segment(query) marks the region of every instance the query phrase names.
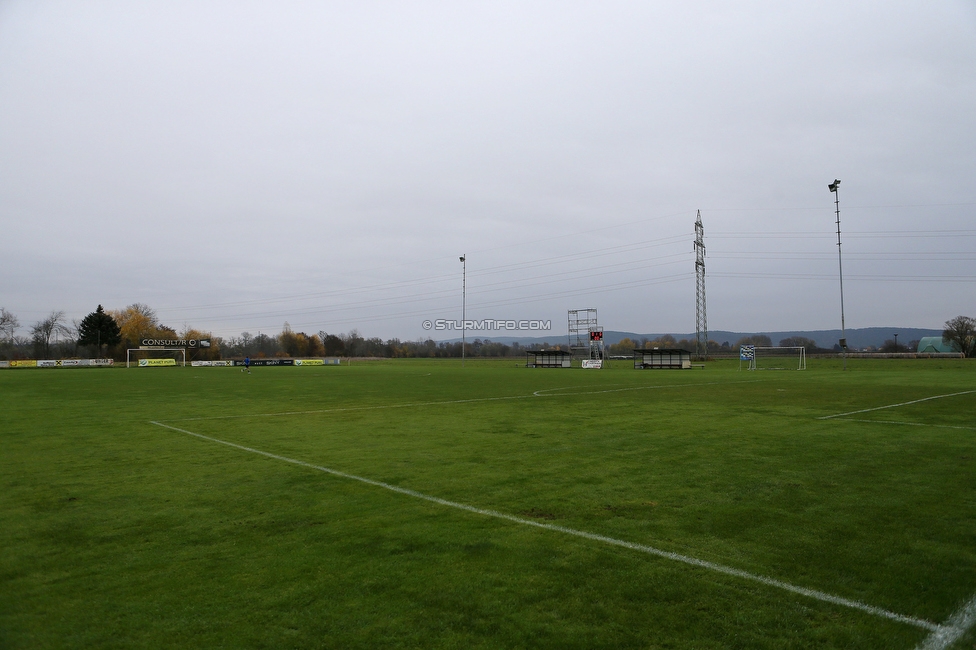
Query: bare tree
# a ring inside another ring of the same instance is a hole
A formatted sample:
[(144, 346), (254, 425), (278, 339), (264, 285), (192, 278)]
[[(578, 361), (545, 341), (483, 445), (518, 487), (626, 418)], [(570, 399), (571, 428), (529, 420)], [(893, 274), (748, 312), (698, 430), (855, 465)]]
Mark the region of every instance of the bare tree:
[(814, 352), (817, 348), (816, 342), (808, 338), (800, 336), (795, 336), (781, 339), (778, 346), (785, 347), (804, 347), (807, 352)]
[(46, 357), (50, 355), (51, 345), (52, 338), (69, 337), (72, 333), (72, 329), (65, 323), (65, 313), (62, 311), (53, 311), (47, 318), (37, 322), (31, 326), (31, 338), (35, 348), (35, 353), (39, 356)]
[(976, 319), (970, 317), (958, 316), (946, 322), (943, 334), (943, 339), (956, 344), (960, 350), (967, 358), (976, 356)]
[(20, 323), (15, 315), (4, 308), (0, 307), (0, 342), (5, 343), (13, 343), (14, 333), (20, 326)]

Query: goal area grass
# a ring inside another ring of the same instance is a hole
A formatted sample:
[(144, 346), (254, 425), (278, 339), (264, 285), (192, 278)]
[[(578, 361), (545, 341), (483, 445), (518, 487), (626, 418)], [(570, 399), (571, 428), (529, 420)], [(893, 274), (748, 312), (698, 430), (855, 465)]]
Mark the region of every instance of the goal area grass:
[(815, 359), (806, 371), (746, 372), (734, 361), (708, 363), (704, 370), (636, 370), (624, 362), (602, 370), (528, 369), (512, 361), (392, 360), (313, 368), (175, 368), (4, 370), (0, 379), (0, 648), (126, 647), (517, 648), (971, 648), (976, 641), (968, 616), (976, 617), (976, 364), (971, 360), (850, 360), (844, 372), (839, 361)]

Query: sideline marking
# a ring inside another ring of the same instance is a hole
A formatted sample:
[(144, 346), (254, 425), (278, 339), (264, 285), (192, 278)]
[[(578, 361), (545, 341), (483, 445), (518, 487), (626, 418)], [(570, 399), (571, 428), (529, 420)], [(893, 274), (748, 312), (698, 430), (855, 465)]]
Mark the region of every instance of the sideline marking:
[[(178, 422), (267, 417), (277, 417), (295, 415), (307, 415), (329, 413), (419, 407), (510, 400), (583, 395), (642, 390), (692, 387), (718, 385), (729, 385), (725, 382), (708, 382), (700, 383), (639, 386), (619, 389), (601, 390), (574, 393), (542, 394), (543, 390), (568, 390), (577, 387), (570, 387), (554, 389), (543, 389), (527, 395), (520, 395), (462, 399), (441, 401), (416, 402), (399, 404), (381, 404), (365, 406), (345, 407), (272, 413), (244, 414), (182, 418), (168, 418), (167, 421)], [(740, 384), (757, 383), (762, 380), (749, 380), (743, 381), (729, 382), (733, 384)]]
[(888, 424), (909, 426), (941, 428), (969, 430), (976, 430), (976, 426), (947, 425), (899, 421), (881, 420), (874, 420), (851, 418), (845, 418), (844, 421), (864, 423), (881, 424)]
[(971, 628), (976, 624), (976, 595), (970, 601), (952, 615), (939, 629), (934, 631), (921, 645), (917, 646), (918, 650), (943, 650), (960, 638)]
[(976, 390), (970, 390), (955, 393), (928, 397), (901, 403), (859, 410), (843, 413), (818, 417), (816, 419), (821, 420), (825, 420), (874, 411), (899, 407), (932, 400), (974, 393), (976, 393)]
[[(824, 592), (794, 585), (779, 580), (688, 556), (597, 534), (531, 520), (493, 510), (483, 509), (425, 494), (409, 489), (256, 449), (154, 421), (149, 422), (154, 425), (258, 455), (326, 473), (338, 477), (353, 480), (437, 504), (473, 513), (600, 542), (633, 550), (739, 578), (749, 580), (821, 601), (857, 610), (880, 617), (932, 631), (932, 637), (951, 634), (959, 625), (944, 626)], [(976, 600), (963, 610), (970, 619), (976, 614)], [(949, 620), (954, 621), (958, 613)]]

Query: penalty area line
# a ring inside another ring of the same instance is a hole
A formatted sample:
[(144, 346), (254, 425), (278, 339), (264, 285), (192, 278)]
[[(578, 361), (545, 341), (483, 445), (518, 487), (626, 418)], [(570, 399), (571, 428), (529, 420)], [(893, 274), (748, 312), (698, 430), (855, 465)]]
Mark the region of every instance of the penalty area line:
[(923, 402), (938, 399), (958, 396), (967, 394), (976, 393), (976, 390), (970, 390), (950, 394), (938, 395), (900, 403), (870, 408), (832, 415), (817, 417), (818, 420), (825, 420), (837, 418), (869, 412), (899, 407)]
[(610, 545), (624, 548), (776, 588), (823, 602), (840, 606), (930, 631), (934, 636), (948, 633), (946, 626), (937, 624), (817, 590), (805, 588), (772, 578), (704, 560), (594, 533), (536, 521), (500, 512), (451, 501), (394, 485), (234, 443), (151, 420), (150, 424), (225, 446), (321, 472), (337, 477), (352, 480), (443, 506), (514, 523), (569, 535)]

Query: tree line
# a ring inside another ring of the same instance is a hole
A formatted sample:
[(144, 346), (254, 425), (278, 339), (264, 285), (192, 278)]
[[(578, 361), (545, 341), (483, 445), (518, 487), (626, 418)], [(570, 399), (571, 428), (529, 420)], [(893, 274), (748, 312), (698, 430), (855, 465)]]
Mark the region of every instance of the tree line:
[[(138, 347), (142, 339), (211, 339), (210, 348), (188, 349), (188, 359), (208, 360), (245, 357), (316, 357), (461, 358), (462, 342), (438, 342), (431, 339), (412, 341), (396, 339), (364, 338), (355, 328), (344, 335), (322, 331), (312, 334), (294, 331), (287, 322), (277, 335), (243, 332), (240, 336), (224, 338), (185, 325), (180, 331), (161, 323), (155, 311), (146, 304), (135, 303), (119, 310), (104, 310), (101, 305), (80, 321), (68, 321), (63, 311), (53, 311), (46, 317), (30, 325), (26, 336), (17, 334), (21, 327), (18, 317), (0, 306), (0, 359), (96, 357), (124, 360), (127, 349)], [(516, 357), (535, 350), (556, 348), (568, 351), (568, 345), (544, 342), (527, 346), (478, 338), (466, 343), (462, 354), (469, 357)], [(945, 322), (942, 338), (968, 357), (976, 356), (976, 318), (959, 316)], [(679, 348), (695, 350), (695, 341), (666, 335), (653, 339), (624, 339), (607, 347), (610, 355), (630, 355), (634, 349), (653, 348)], [(742, 345), (773, 346), (768, 335), (754, 335), (740, 338), (736, 343), (708, 341), (708, 353), (713, 354), (735, 354)], [(836, 344), (832, 350), (818, 347), (815, 341), (804, 337), (790, 337), (779, 341), (780, 346), (804, 347), (808, 353), (824, 353), (840, 350)], [(916, 341), (903, 346), (887, 340), (880, 351), (891, 352), (915, 349)]]
[[(626, 338), (615, 344), (609, 345), (609, 354), (614, 355), (628, 355), (635, 349), (674, 348), (692, 351), (696, 349), (696, 341), (685, 339), (678, 340), (670, 334), (666, 334), (655, 339), (642, 338), (637, 340)], [(719, 343), (714, 340), (707, 341), (707, 353), (712, 354), (737, 354), (741, 346), (773, 347), (773, 342), (768, 335), (758, 334), (739, 338), (735, 343), (725, 342)], [(807, 353), (827, 353), (832, 351), (819, 347), (814, 340), (800, 336), (781, 339), (777, 345), (784, 347), (804, 347)], [(838, 351), (840, 346), (835, 346)]]
[[(222, 358), (262, 357), (380, 357), (461, 358), (462, 342), (439, 342), (432, 340), (407, 341), (396, 339), (365, 338), (355, 329), (345, 334), (295, 332), (286, 321), (280, 333), (274, 334), (242, 332), (240, 336), (225, 338), (186, 325), (179, 331), (160, 322), (155, 310), (143, 303), (135, 303), (119, 310), (105, 310), (101, 305), (80, 321), (68, 321), (63, 311), (57, 311), (31, 325), (26, 336), (17, 334), (21, 325), (16, 315), (0, 307), (0, 359), (96, 357), (124, 360), (128, 349), (138, 348), (142, 339), (210, 339), (210, 348), (187, 349), (187, 360), (214, 360)], [(463, 354), (470, 357), (510, 357), (522, 355), (527, 351), (557, 347), (545, 342), (528, 346), (517, 343), (508, 344), (477, 338), (465, 344)]]
[[(227, 357), (321, 356), (332, 357), (435, 358), (460, 358), (462, 354), (462, 342), (438, 342), (431, 339), (412, 341), (407, 341), (396, 338), (384, 340), (378, 337), (365, 338), (356, 329), (344, 334), (337, 334), (320, 331), (314, 335), (292, 331), (286, 322), (283, 331), (275, 337), (259, 332), (256, 336), (244, 331), (240, 336), (220, 340), (221, 349)], [(546, 342), (525, 346), (515, 342), (508, 344), (477, 338), (472, 341), (466, 341), (463, 354), (468, 357), (511, 357), (523, 355), (527, 351), (557, 347), (568, 349), (566, 345), (554, 346)]]

